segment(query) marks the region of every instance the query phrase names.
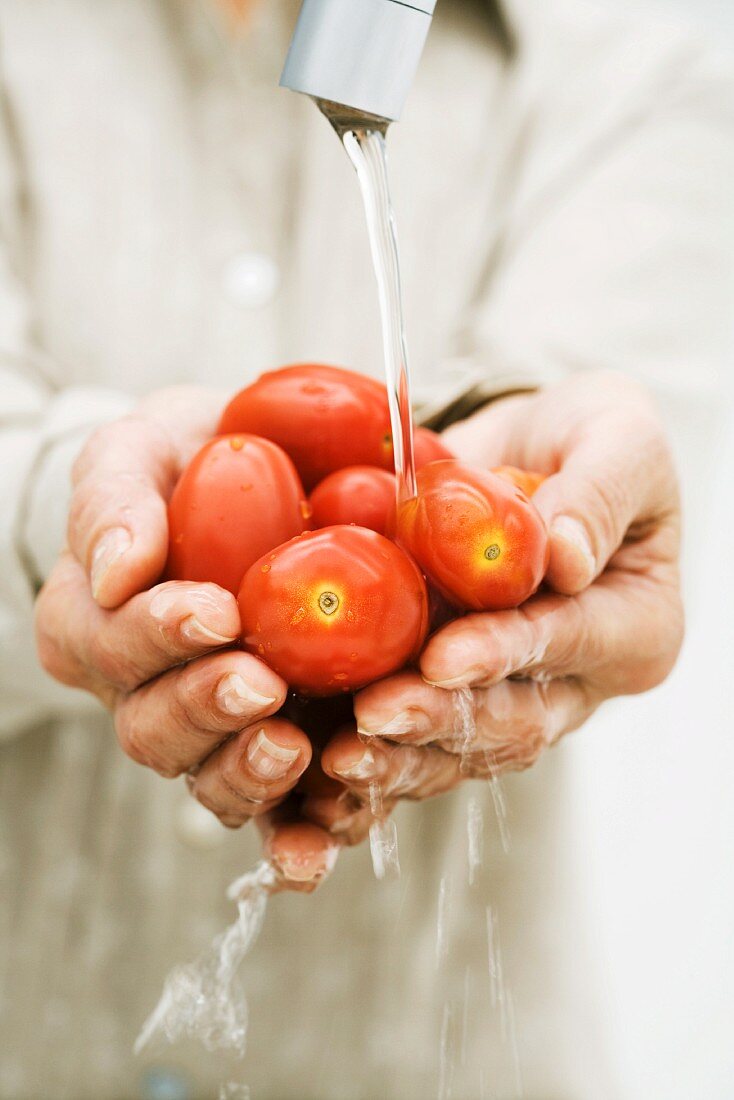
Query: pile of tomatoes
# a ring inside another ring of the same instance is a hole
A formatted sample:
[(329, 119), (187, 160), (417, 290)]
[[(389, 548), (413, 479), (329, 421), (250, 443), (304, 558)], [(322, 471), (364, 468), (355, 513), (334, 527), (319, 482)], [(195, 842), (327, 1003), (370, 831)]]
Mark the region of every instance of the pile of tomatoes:
[(170, 500), (168, 578), (214, 582), (238, 596), (243, 648), (258, 655), (302, 696), (331, 696), (352, 692), (415, 661), (435, 625), (469, 610), (495, 610), (518, 606), (538, 588), (547, 566), (547, 535), (541, 518), (529, 498), (540, 476), (507, 468), (492, 472), (466, 467), (454, 458), (437, 435), (421, 427), (414, 434), (418, 495), (397, 508), (389, 414), (385, 388), (376, 380), (338, 368), (311, 364), (294, 366), (267, 373), (236, 395), (223, 412), (216, 436), (201, 449), (182, 474)]

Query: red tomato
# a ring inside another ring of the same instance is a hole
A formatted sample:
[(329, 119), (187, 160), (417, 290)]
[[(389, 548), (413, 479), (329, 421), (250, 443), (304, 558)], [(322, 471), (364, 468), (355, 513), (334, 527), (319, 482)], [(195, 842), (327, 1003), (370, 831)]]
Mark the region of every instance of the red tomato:
[(291, 460), (279, 447), (269, 441), (248, 435), (232, 435), (216, 438), (205, 445), (187, 466), (173, 492), (169, 506), (169, 555), (165, 574), (170, 579), (214, 582), (236, 595), (244, 572), (263, 554), (303, 531), (307, 526), (308, 511), (302, 486)]
[(547, 533), (542, 519), (535, 508), (521, 491), (494, 474), (465, 466), (454, 460), (431, 463), (418, 474), (418, 497), (402, 504), (398, 518), (398, 530), (401, 543), (414, 557), (429, 579), (451, 602), (466, 609), (497, 610), (518, 606), (538, 589), (547, 567), (548, 553)]
[(443, 441), (440, 435), (426, 428), (418, 427), (414, 433), (414, 458), (416, 471), (433, 461), (444, 459), (450, 459), (455, 457)]
[(252, 432), (276, 442), (292, 457), (308, 491), (329, 473), (346, 466), (369, 465), (392, 469), (393, 456), (386, 388), (375, 379), (339, 368), (316, 364), (301, 364), (267, 373), (235, 396), (224, 411), (219, 426), (219, 432)]
[(546, 475), (540, 473), (536, 471), (524, 470), (518, 467), (505, 465), (493, 468), (491, 472), (515, 485), (523, 491), (527, 497), (531, 497), (539, 487), (546, 479)]
[(399, 669), (418, 654), (427, 633), (428, 605), (425, 582), (414, 562), (398, 547), (375, 532), (352, 526), (336, 526), (301, 535), (260, 559), (245, 573), (239, 595), (243, 647), (260, 656), (301, 694), (326, 696), (356, 690)]
[(377, 467), (355, 466), (336, 471), (320, 482), (309, 498), (313, 526), (319, 528), (342, 524), (352, 524), (372, 530), (384, 535), (394, 515), (396, 496), (396, 481), (394, 475)]

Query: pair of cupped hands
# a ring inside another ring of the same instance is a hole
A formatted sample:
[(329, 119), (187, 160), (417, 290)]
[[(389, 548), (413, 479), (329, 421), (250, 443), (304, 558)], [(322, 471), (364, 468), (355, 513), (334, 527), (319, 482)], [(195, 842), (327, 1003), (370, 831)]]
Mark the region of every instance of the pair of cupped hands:
[[(186, 776), (192, 795), (233, 829), (255, 818), (282, 887), (310, 891), (332, 869), (340, 845), (361, 842), (374, 820), (369, 793), (379, 784), (383, 811), (388, 814), (398, 799), (425, 799), (473, 778), (528, 767), (564, 734), (580, 726), (605, 698), (647, 690), (664, 679), (677, 657), (683, 629), (678, 566), (680, 517), (676, 477), (662, 426), (645, 390), (623, 376), (588, 372), (538, 392), (503, 398), (446, 431), (446, 442), (459, 459), (485, 468), (508, 464), (551, 474), (533, 498), (550, 532), (550, 561), (543, 589), (518, 610), (464, 615), (430, 637), (417, 667), (367, 687), (354, 698), (355, 723), (332, 734), (314, 763), (311, 739), (282, 712), (288, 685), (261, 660), (235, 647), (240, 627), (236, 599), (217, 585), (175, 581), (158, 583), (167, 555), (166, 503), (183, 467), (214, 430), (223, 400), (215, 391), (185, 387), (156, 391), (134, 413), (95, 432), (75, 464), (67, 544), (38, 597), (36, 621), (40, 662), (58, 681), (93, 692), (112, 713), (120, 745), (131, 758), (167, 777)], [(454, 692), (471, 689), (476, 728), (470, 746), (457, 724)]]

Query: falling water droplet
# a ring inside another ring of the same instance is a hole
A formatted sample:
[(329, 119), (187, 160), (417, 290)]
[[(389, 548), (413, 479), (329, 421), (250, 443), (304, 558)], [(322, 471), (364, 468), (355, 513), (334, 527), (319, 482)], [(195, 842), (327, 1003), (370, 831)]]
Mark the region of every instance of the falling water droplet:
[(452, 1007), (448, 1001), (444, 1006), (441, 1034), (439, 1062), (439, 1077), (438, 1100), (451, 1100), (453, 1089), (454, 1057), (453, 1015)]
[(139, 1054), (154, 1037), (161, 1036), (171, 1044), (186, 1038), (198, 1039), (209, 1052), (228, 1050), (240, 1057), (244, 1057), (248, 1024), (247, 1000), (237, 975), (241, 961), (255, 943), (264, 922), (268, 898), (278, 879), (270, 862), (262, 861), (255, 869), (231, 884), (227, 896), (238, 903), (237, 919), (214, 939), (210, 947), (191, 963), (174, 968), (166, 979), (159, 1002), (144, 1024), (134, 1046), (135, 1053)]
[(453, 886), (451, 879), (445, 874), (441, 879), (439, 891), (437, 914), (436, 941), (436, 967), (438, 968), (445, 959), (448, 952), (448, 935)]
[(397, 828), (394, 819), (385, 817), (381, 789), (378, 780), (372, 780), (369, 785), (370, 807), (374, 820), (369, 831), (370, 849), (375, 877), (379, 880), (389, 877), (400, 877), (400, 871)]
[(478, 799), (472, 797), (469, 801), (467, 811), (467, 852), (469, 885), (474, 886), (477, 874), (482, 865), (483, 853), (483, 815)]

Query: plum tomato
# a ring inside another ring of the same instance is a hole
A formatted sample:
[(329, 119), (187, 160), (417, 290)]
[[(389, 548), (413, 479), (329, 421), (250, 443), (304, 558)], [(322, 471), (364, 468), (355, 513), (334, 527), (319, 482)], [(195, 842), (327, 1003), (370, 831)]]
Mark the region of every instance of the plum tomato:
[(169, 550), (166, 574), (168, 579), (214, 582), (236, 595), (244, 572), (263, 554), (306, 529), (309, 511), (302, 486), (293, 464), (284, 451), (272, 442), (249, 435), (227, 435), (210, 440), (195, 456), (183, 472), (173, 492), (168, 508)]
[(426, 586), (419, 569), (403, 550), (375, 532), (353, 526), (333, 526), (295, 538), (254, 563), (244, 576), (238, 599), (241, 619), (243, 648), (259, 656), (302, 695), (327, 696), (353, 691), (400, 668), (417, 656), (428, 632), (428, 604)]
[(440, 435), (424, 427), (417, 427), (414, 432), (414, 459), (416, 471), (433, 461), (455, 458), (455, 456), (445, 444)]
[(315, 488), (309, 499), (312, 515), (312, 525), (317, 528), (343, 524), (353, 524), (387, 535), (389, 525), (394, 524), (394, 515), (396, 496), (396, 480), (394, 475), (385, 470), (368, 466), (345, 467), (329, 475)]
[(491, 472), (517, 486), (530, 498), (546, 479), (546, 475), (536, 471), (523, 469), (509, 465), (494, 467)]
[(266, 373), (235, 396), (224, 410), (218, 429), (221, 433), (248, 432), (263, 436), (281, 446), (292, 458), (308, 491), (328, 474), (345, 466), (370, 465), (392, 469), (393, 451), (386, 387), (375, 379), (337, 367), (317, 364), (301, 364)]
[(536, 591), (543, 578), (548, 563), (548, 538), (542, 518), (522, 491), (491, 472), (468, 467), (453, 459), (430, 463), (418, 473), (418, 496), (402, 504), (398, 516), (398, 535), (401, 543), (417, 562), (428, 578), (451, 603), (468, 610), (499, 610), (518, 606)]

